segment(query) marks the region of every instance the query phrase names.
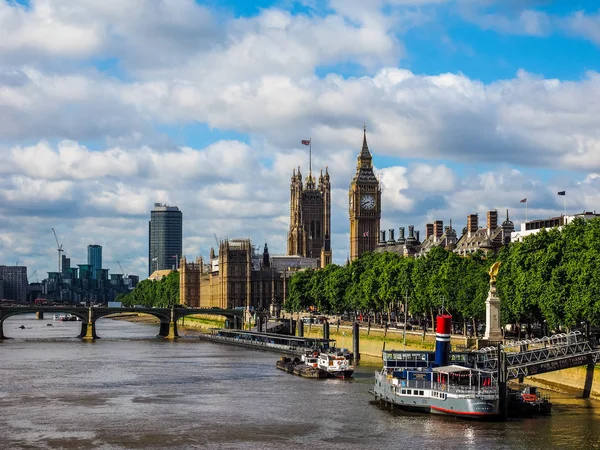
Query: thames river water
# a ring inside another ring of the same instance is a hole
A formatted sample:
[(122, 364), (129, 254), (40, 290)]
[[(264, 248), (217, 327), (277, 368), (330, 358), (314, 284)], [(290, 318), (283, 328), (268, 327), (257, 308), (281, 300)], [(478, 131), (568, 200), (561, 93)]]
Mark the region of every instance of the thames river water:
[(189, 336), (172, 343), (155, 337), (159, 326), (104, 319), (97, 321), (97, 333), (103, 338), (92, 342), (83, 342), (76, 338), (81, 322), (54, 322), (50, 319), (36, 321), (33, 315), (8, 318), (4, 324), (4, 334), (15, 339), (0, 341), (0, 449), (329, 449), (577, 449), (600, 448), (600, 402), (577, 399), (553, 393), (554, 413), (550, 416), (496, 423), (479, 423), (428, 415), (392, 413), (373, 404), (369, 392), (375, 368), (360, 366), (353, 380), (320, 380), (302, 379), (275, 369), (276, 354), (199, 341)]

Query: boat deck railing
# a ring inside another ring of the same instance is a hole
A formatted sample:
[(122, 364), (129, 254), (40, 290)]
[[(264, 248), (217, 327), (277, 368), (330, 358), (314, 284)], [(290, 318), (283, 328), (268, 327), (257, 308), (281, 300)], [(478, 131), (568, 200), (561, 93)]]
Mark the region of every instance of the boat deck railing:
[(466, 386), (450, 384), (419, 380), (399, 380), (398, 387), (405, 389), (423, 389), (440, 391), (451, 394), (481, 398), (492, 398), (498, 395), (498, 389), (496, 385), (488, 386)]

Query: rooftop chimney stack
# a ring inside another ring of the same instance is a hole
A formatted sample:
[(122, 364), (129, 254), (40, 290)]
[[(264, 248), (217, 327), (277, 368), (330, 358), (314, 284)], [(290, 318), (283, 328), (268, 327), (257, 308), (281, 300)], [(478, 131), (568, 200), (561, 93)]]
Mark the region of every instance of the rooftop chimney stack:
[(498, 214), (496, 210), (492, 210), (487, 212), (487, 224), (488, 234), (491, 234), (491, 231), (495, 230), (497, 228), (498, 224)]
[(414, 238), (414, 227), (413, 225), (409, 225), (408, 228), (408, 233), (409, 231), (408, 238), (408, 239), (413, 240)]
[(393, 229), (389, 229), (389, 238), (388, 243), (394, 244), (395, 243), (394, 236), (394, 231), (396, 231), (392, 228)]
[(471, 214), (467, 216), (467, 233), (468, 237), (471, 237), (478, 229), (478, 215), (476, 214)]
[(432, 223), (427, 223), (426, 226), (426, 234), (425, 238), (427, 239), (434, 234), (434, 224)]
[(405, 228), (403, 227), (399, 227), (399, 236), (398, 243), (400, 244), (404, 244), (405, 242)]
[(439, 240), (444, 233), (443, 221), (439, 220), (436, 220), (433, 225), (433, 233), (435, 237)]
[(386, 234), (385, 230), (381, 230), (380, 233), (380, 244), (385, 244), (386, 242)]

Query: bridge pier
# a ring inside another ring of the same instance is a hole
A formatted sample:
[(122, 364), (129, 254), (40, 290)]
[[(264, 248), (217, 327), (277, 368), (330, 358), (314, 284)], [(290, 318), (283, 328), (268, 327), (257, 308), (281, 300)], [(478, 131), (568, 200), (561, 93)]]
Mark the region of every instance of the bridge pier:
[(6, 338), (3, 333), (3, 324), (4, 320), (2, 319), (0, 319), (0, 340), (6, 339)]
[(158, 336), (163, 337), (167, 339), (174, 339), (179, 337), (176, 322), (172, 321), (166, 322), (161, 321), (160, 326), (159, 332)]
[(40, 311), (36, 312), (36, 319), (38, 320), (42, 320), (44, 319), (44, 315), (43, 311)]
[(98, 337), (96, 333), (95, 322), (95, 321), (91, 322), (82, 322), (81, 331), (79, 337), (83, 340), (91, 340), (98, 339)]

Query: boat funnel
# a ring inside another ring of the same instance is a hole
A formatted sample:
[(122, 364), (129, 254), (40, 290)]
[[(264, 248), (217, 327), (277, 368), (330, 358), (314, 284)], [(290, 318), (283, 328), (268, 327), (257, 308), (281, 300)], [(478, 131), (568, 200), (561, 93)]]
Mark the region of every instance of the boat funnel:
[(436, 366), (444, 366), (448, 365), (449, 359), (452, 316), (447, 313), (442, 313), (437, 316), (436, 321), (436, 336), (435, 359)]

